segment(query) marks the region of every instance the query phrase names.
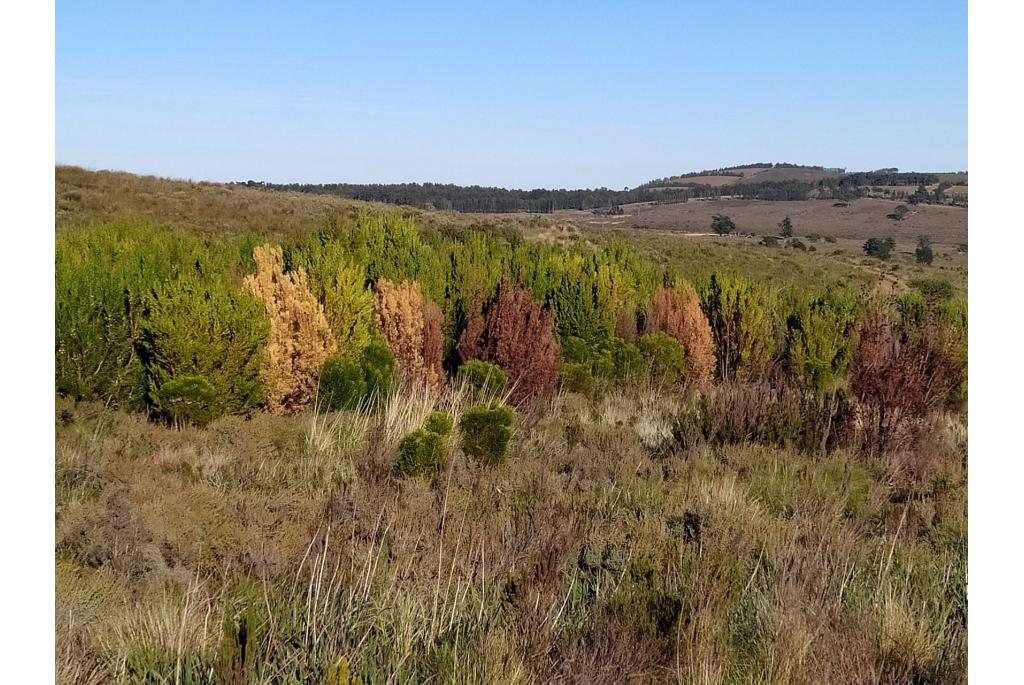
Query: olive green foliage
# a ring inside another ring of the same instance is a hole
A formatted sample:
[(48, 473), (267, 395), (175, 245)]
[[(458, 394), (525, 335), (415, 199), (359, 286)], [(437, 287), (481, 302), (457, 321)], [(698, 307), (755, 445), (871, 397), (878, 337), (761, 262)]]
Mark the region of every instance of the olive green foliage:
[(289, 269), (304, 268), (308, 276), (311, 289), (324, 308), (325, 314), (337, 344), (338, 353), (344, 357), (358, 354), (369, 342), (373, 328), (373, 293), (365, 286), (366, 270), (354, 260), (349, 249), (341, 242), (327, 235), (319, 234), (290, 248), (284, 258)]
[(876, 257), (883, 260), (890, 259), (892, 252), (895, 248), (895, 240), (890, 237), (885, 239), (873, 238), (868, 239), (863, 245), (863, 250), (866, 255)]
[(394, 213), (381, 214), (361, 213), (357, 220), (355, 227), (343, 236), (343, 242), (356, 263), (365, 265), (366, 282), (373, 284), (383, 278), (394, 281), (417, 281), (424, 293), (435, 302), (444, 301), (445, 283), (442, 255), (422, 240), (413, 220)]
[(163, 415), (175, 423), (188, 423), (204, 426), (217, 417), (218, 411), (217, 393), (211, 383), (202, 376), (185, 375), (168, 380), (154, 391), (154, 403)]
[(56, 385), (58, 393), (82, 399), (99, 399), (138, 408), (144, 404), (145, 387), (141, 364), (135, 352), (142, 314), (142, 300), (152, 287), (201, 267), (205, 273), (226, 269), (232, 260), (224, 245), (200, 240), (181, 231), (160, 229), (145, 221), (134, 219), (118, 219), (83, 228), (66, 230), (57, 237), (55, 249), (55, 291)]
[(752, 380), (763, 376), (778, 353), (778, 297), (776, 292), (765, 285), (739, 278), (713, 274), (708, 282), (698, 287), (702, 306), (711, 326), (716, 345), (720, 380)]
[(560, 373), (561, 377), (560, 380), (562, 389), (568, 392), (577, 393), (588, 397), (592, 395), (596, 388), (596, 383), (592, 370), (588, 364), (570, 362), (563, 364)]
[(503, 369), (497, 365), (480, 360), (471, 360), (462, 364), (458, 369), (457, 376), (475, 390), (482, 393), (490, 393), (496, 395), (501, 395), (507, 389), (508, 379)]
[(164, 386), (173, 381), (199, 376), (210, 389), (206, 408), (197, 413), (198, 395), (187, 403), (193, 414), (207, 417), (202, 423), (221, 415), (251, 410), (262, 401), (263, 393), (260, 377), (263, 347), (269, 332), (269, 325), (263, 305), (249, 294), (222, 281), (203, 278), (197, 273), (153, 288), (143, 299), (143, 311), (137, 343), (138, 356), (143, 367), (147, 403), (155, 414), (172, 419), (187, 418), (181, 407), (182, 399), (174, 394), (183, 386), (173, 383), (174, 392)]
[(448, 459), (448, 438), (454, 426), (454, 419), (449, 413), (435, 411), (428, 415), (422, 427), (405, 436), (399, 444), (399, 454), (395, 469), (399, 476), (411, 476), (437, 469), (445, 465)]
[(352, 410), (371, 405), (390, 389), (394, 373), (394, 357), (390, 350), (382, 340), (375, 338), (355, 358), (338, 355), (334, 355), (326, 361), (320, 374), (319, 399), (322, 407), (328, 410), (348, 409)]
[(462, 436), (462, 448), (465, 453), (475, 458), (485, 465), (494, 466), (504, 463), (508, 447), (513, 431), (512, 427), (515, 416), (514, 410), (509, 406), (493, 404), (474, 407), (464, 412), (460, 420), (460, 429)]
[(926, 236), (920, 236), (915, 251), (915, 258), (917, 263), (924, 263), (930, 265), (933, 261), (934, 255), (930, 239)]
[(801, 298), (787, 320), (787, 350), (790, 369), (797, 379), (810, 389), (820, 391), (833, 387), (842, 380), (848, 364), (850, 352), (850, 336), (856, 317), (858, 298), (854, 292), (838, 286), (830, 286), (820, 295), (811, 299)]
[[(568, 363), (584, 367), (592, 378), (604, 378), (623, 379), (635, 376), (643, 371), (645, 367), (644, 360), (637, 346), (616, 337), (611, 337), (589, 341), (575, 336), (564, 338), (562, 350), (563, 358)], [(569, 376), (578, 376), (578, 370), (571, 370)]]
[(395, 469), (397, 474), (401, 476), (414, 476), (440, 467), (447, 461), (447, 440), (444, 436), (421, 428), (410, 433), (403, 438), (399, 445), (399, 454)]
[(736, 225), (732, 219), (725, 215), (717, 214), (712, 217), (711, 229), (718, 235), (728, 235), (736, 230)]
[(687, 368), (684, 351), (680, 343), (674, 338), (664, 333), (650, 333), (640, 337), (637, 344), (639, 352), (650, 371), (651, 377), (660, 382), (672, 384), (687, 377)]
[(551, 255), (549, 263), (552, 274), (552, 287), (548, 294), (548, 303), (555, 312), (557, 333), (560, 337), (575, 336), (588, 340), (610, 337), (614, 331), (614, 320), (609, 293), (600, 286), (598, 271), (599, 262), (595, 255), (573, 249)]
[(939, 278), (929, 277), (927, 278), (920, 278), (911, 280), (910, 285), (921, 293), (928, 300), (942, 302), (950, 300), (954, 296), (955, 291), (952, 283), (947, 280)]
[(424, 422), (423, 429), (445, 437), (449, 436), (454, 426), (454, 420), (452, 416), (445, 412), (435, 411), (430, 413)]

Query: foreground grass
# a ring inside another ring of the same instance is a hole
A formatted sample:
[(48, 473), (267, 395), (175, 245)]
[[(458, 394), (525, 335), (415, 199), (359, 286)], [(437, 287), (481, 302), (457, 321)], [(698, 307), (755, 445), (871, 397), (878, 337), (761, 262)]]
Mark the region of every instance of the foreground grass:
[[(850, 683), (963, 682), (966, 678), (966, 430), (960, 417), (935, 417), (913, 452), (871, 461), (851, 452), (807, 453), (783, 444), (713, 443), (680, 429), (689, 398), (630, 388), (592, 400), (569, 394), (520, 414), (509, 464), (495, 469), (478, 466), (455, 449), (450, 467), (429, 477), (397, 480), (392, 471), (397, 441), (434, 407), (431, 397), (396, 394), (379, 413), (221, 419), (206, 430), (168, 428), (91, 404), (57, 404), (57, 682), (199, 683), (516, 682)], [(458, 415), (464, 398), (453, 392), (438, 403)]]

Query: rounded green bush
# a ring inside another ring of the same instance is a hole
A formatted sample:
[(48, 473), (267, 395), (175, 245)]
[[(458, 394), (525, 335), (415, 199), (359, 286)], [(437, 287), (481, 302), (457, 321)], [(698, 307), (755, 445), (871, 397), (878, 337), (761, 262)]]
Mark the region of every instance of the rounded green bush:
[(391, 387), (395, 369), (395, 357), (383, 339), (378, 337), (372, 340), (362, 352), (360, 362), (363, 369), (367, 388), (367, 396), (372, 397), (382, 396), (387, 393)]
[(506, 389), (508, 384), (507, 376), (502, 368), (494, 364), (478, 360), (470, 360), (460, 366), (457, 373), (457, 377), (466, 382), (477, 391), (493, 393), (500, 396)]
[(355, 359), (338, 356), (331, 357), (325, 362), (320, 375), (320, 394), (322, 406), (329, 411), (358, 409), (389, 390), (394, 372), (394, 356), (383, 341), (374, 340)]
[(166, 381), (158, 388), (153, 397), (155, 408), (159, 413), (176, 423), (189, 423), (205, 426), (220, 414), (215, 388), (204, 376), (188, 375)]
[(353, 360), (341, 358), (335, 356), (328, 359), (321, 370), (319, 394), (321, 405), (330, 412), (343, 409), (356, 410), (367, 396), (368, 392), (366, 377), (363, 367), (358, 360)]
[(444, 412), (436, 411), (430, 414), (425, 421), (422, 429), (444, 437), (449, 436), (454, 426), (454, 418), (449, 414)]
[(637, 346), (641, 355), (650, 368), (652, 376), (657, 380), (668, 383), (673, 383), (684, 377), (687, 369), (684, 352), (679, 342), (667, 334), (661, 333), (653, 333), (642, 336), (638, 341)]
[(580, 363), (568, 363), (563, 364), (561, 372), (562, 376), (561, 381), (562, 387), (565, 391), (580, 394), (588, 397), (595, 391), (595, 379), (588, 365)]
[(512, 436), (512, 426), (515, 414), (509, 406), (491, 404), (472, 408), (466, 411), (461, 418), (460, 425), (462, 436), (462, 448), (465, 453), (474, 457), (484, 464), (493, 466), (504, 463), (509, 442)]
[(613, 377), (621, 379), (637, 375), (643, 370), (644, 364), (643, 356), (637, 346), (619, 338), (610, 338), (608, 345), (613, 365)]
[(399, 445), (399, 454), (395, 469), (399, 476), (411, 476), (441, 467), (447, 460), (447, 451), (446, 438), (434, 432), (420, 428), (410, 433), (403, 438)]

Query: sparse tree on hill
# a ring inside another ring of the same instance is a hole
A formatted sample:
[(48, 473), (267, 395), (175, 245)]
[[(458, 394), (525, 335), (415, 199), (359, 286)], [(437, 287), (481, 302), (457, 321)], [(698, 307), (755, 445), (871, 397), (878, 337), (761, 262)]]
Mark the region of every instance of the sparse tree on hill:
[(736, 230), (736, 226), (732, 219), (725, 215), (717, 214), (712, 217), (711, 229), (718, 235), (727, 235), (732, 233)]
[(791, 219), (787, 216), (778, 224), (778, 228), (781, 236), (785, 238), (791, 238), (793, 235), (793, 225)]
[(917, 263), (931, 264), (934, 257), (929, 236), (920, 236), (916, 247), (915, 254)]
[(888, 260), (891, 256), (892, 251), (895, 247), (895, 240), (890, 237), (885, 239), (871, 238), (866, 241), (863, 246), (864, 253), (870, 256), (877, 257), (883, 260)]

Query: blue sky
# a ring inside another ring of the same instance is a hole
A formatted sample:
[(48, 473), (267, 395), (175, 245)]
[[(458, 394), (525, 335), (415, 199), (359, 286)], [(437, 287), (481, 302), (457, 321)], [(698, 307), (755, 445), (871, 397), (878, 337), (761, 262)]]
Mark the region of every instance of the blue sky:
[(495, 3), (379, 3), (91, 2), (58, 0), (56, 34), (57, 162), (191, 179), (321, 182), (433, 181), (513, 187), (625, 187), (674, 173), (758, 161), (787, 161), (857, 169), (956, 170), (967, 166), (967, 2), (835, 2)]

